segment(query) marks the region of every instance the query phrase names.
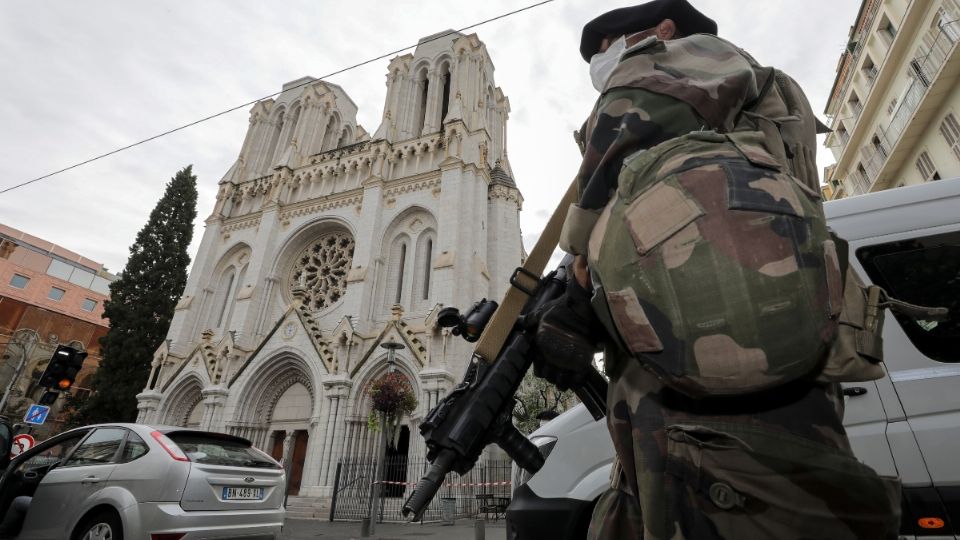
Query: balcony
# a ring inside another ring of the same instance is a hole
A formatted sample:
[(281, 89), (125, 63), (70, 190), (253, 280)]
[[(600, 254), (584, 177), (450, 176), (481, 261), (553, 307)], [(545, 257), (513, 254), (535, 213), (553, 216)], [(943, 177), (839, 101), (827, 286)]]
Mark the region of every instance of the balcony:
[(863, 149), (862, 161), (865, 177), (853, 179), (853, 185), (860, 188), (866, 180), (866, 192), (884, 188), (911, 150), (904, 142), (921, 136), (929, 127), (933, 115), (946, 93), (952, 90), (960, 73), (960, 61), (956, 52), (957, 37), (960, 32), (960, 20), (955, 20), (941, 27), (932, 46), (909, 63), (915, 76), (894, 112), (888, 125), (878, 132), (878, 141)]

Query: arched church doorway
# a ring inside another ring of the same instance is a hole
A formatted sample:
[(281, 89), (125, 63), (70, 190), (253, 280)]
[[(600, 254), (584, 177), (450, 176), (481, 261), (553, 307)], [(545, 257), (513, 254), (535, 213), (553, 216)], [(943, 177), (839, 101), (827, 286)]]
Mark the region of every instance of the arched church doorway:
[(384, 494), (385, 497), (403, 497), (405, 489), (404, 483), (407, 481), (408, 455), (410, 439), (410, 429), (406, 426), (402, 426), (396, 444), (392, 448), (389, 444), (386, 451), (385, 470), (385, 480), (391, 483), (385, 485)]
[(301, 486), (309, 436), (307, 428), (312, 409), (312, 398), (309, 390), (302, 382), (293, 382), (278, 398), (272, 412), (270, 422), (272, 431), (270, 449), (272, 457), (283, 462), (288, 475), (287, 486), (287, 493), (293, 495), (298, 494)]

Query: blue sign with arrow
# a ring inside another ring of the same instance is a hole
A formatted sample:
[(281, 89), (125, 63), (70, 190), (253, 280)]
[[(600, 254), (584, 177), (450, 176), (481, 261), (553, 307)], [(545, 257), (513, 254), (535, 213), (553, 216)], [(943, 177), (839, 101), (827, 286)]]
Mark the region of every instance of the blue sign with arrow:
[(40, 425), (44, 423), (50, 411), (50, 407), (35, 404), (30, 406), (24, 417), (23, 421), (29, 424)]

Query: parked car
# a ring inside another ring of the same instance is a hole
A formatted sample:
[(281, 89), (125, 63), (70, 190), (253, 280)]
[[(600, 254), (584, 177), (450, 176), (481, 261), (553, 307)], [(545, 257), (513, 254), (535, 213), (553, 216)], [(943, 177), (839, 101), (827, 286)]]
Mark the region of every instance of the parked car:
[[(960, 393), (956, 389), (960, 376), (960, 178), (834, 201), (824, 204), (830, 227), (850, 242), (850, 263), (864, 280), (884, 287), (892, 296), (917, 304), (951, 308), (948, 322), (917, 321), (887, 312), (884, 329), (885, 377), (877, 381), (844, 384), (845, 407), (844, 424), (856, 457), (883, 475), (899, 475), (903, 483), (903, 512), (901, 538), (960, 538)], [(547, 458), (544, 467), (532, 477), (517, 470), (514, 498), (507, 512), (507, 537), (511, 540), (584, 538), (595, 501), (607, 489), (614, 451), (604, 421), (595, 421), (580, 405), (535, 431), (530, 438)]]
[(0, 533), (16, 539), (87, 540), (99, 539), (178, 540), (223, 538), (278, 539), (284, 520), (284, 470), (275, 460), (253, 447), (248, 440), (230, 435), (175, 427), (134, 424), (104, 424), (73, 429), (42, 442), (11, 461), (0, 479), (0, 515), (6, 515)]

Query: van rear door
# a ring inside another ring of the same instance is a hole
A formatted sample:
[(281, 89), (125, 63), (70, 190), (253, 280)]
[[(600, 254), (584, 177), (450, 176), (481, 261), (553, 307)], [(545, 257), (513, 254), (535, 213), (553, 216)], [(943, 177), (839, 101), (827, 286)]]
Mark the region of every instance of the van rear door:
[(283, 502), (284, 471), (276, 461), (252, 447), (251, 443), (245, 439), (225, 434), (185, 430), (166, 432), (166, 436), (182, 450), (190, 460), (190, 471), (180, 504), (184, 510), (197, 511), (275, 509), (281, 507)]

